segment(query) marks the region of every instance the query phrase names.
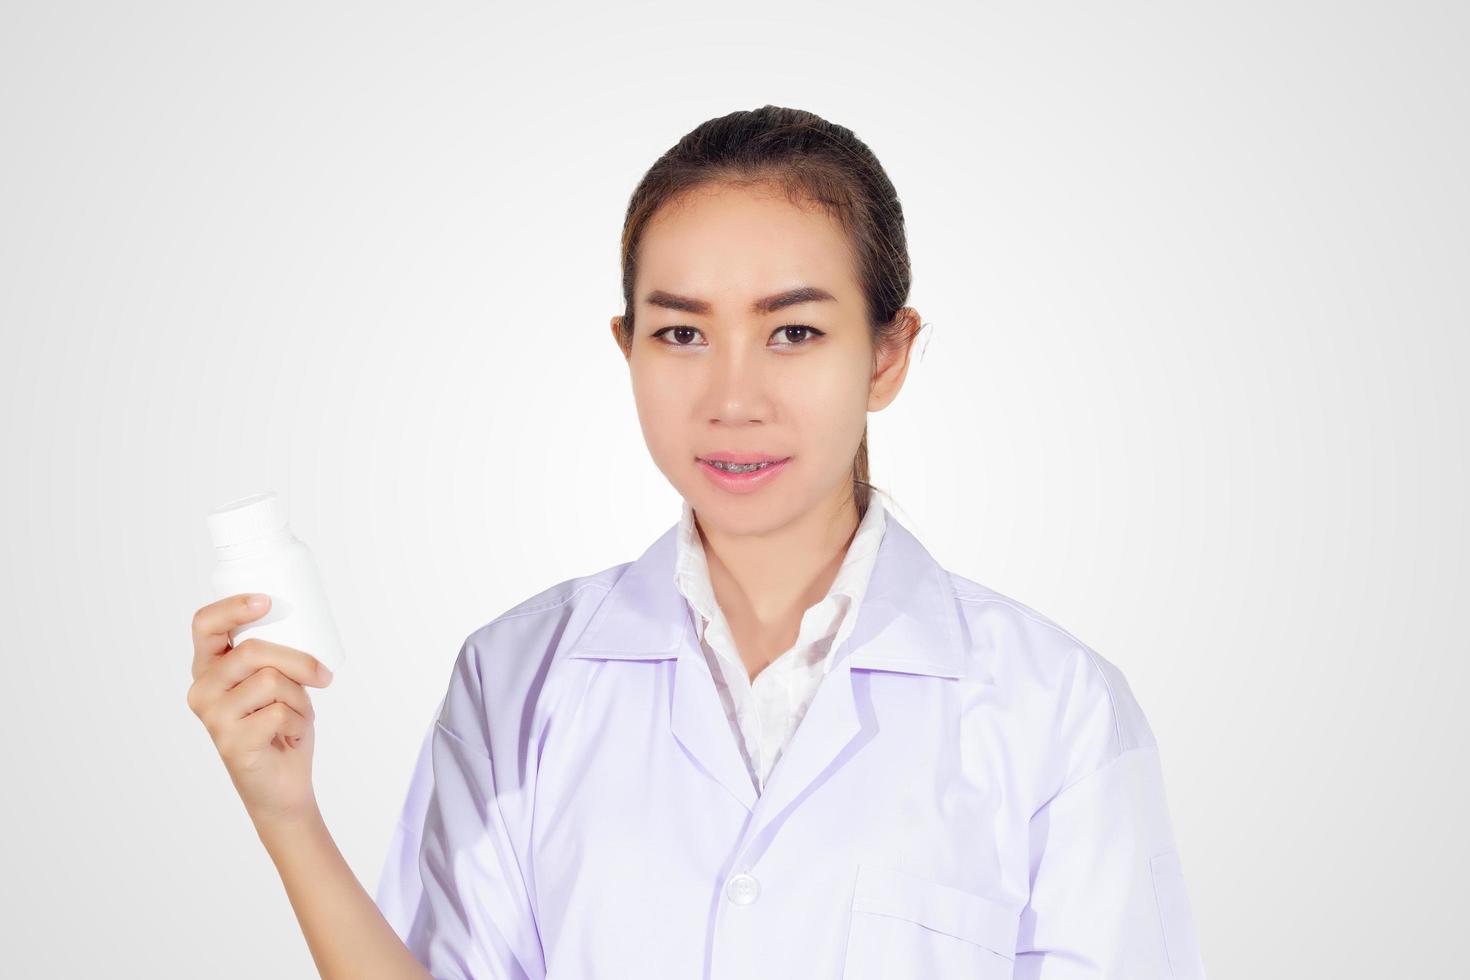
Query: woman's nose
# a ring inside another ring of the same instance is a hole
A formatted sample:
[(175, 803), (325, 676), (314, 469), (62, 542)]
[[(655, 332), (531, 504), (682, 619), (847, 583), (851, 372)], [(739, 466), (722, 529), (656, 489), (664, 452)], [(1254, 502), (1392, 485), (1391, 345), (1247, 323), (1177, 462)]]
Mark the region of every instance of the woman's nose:
[(707, 404), (711, 417), (727, 421), (739, 422), (760, 419), (769, 412), (768, 378), (760, 359), (745, 352), (730, 352), (715, 358), (707, 380)]

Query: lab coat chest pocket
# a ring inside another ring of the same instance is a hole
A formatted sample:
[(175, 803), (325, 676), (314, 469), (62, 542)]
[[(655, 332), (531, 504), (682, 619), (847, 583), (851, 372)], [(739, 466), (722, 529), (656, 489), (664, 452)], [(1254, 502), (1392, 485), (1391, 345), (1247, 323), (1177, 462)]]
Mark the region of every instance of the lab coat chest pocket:
[(859, 865), (853, 898), (843, 980), (866, 980), (931, 977), (967, 977), (976, 980), (1011, 980), (1019, 913), (987, 897), (898, 870), (874, 865)]

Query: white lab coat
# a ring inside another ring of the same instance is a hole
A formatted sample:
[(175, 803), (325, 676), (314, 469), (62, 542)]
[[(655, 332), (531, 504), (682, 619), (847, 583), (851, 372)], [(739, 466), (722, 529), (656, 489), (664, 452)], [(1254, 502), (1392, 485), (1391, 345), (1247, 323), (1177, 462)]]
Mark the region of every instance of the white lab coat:
[(674, 584), (675, 524), (636, 560), (558, 584), (514, 607), (466, 638), (419, 758), (377, 889), (376, 902), (434, 978), (664, 978), (684, 980), (971, 978), (975, 980), (1199, 980), (1204, 976), (1153, 732), (1117, 667), (1036, 611), (943, 568), (891, 513), (859, 617), (763, 793), (756, 795), (698, 645), (690, 610)]

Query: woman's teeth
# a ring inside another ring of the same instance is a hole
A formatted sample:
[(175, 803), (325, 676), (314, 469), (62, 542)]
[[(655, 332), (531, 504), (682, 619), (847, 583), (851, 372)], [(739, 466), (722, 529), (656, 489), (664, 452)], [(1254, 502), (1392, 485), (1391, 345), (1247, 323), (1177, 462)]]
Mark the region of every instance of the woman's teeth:
[(735, 464), (718, 461), (706, 461), (710, 465), (721, 470), (734, 473), (742, 473), (762, 469), (772, 464), (772, 461), (750, 464)]

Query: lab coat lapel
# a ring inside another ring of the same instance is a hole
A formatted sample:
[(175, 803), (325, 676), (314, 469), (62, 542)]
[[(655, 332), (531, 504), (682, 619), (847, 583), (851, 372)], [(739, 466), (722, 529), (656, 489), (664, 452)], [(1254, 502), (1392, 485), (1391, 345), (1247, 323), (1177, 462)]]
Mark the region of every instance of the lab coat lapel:
[(677, 523), (668, 529), (616, 580), (584, 632), (567, 654), (576, 658), (657, 661), (675, 659), (669, 719), (670, 731), (699, 768), (726, 788), (747, 811), (755, 804), (756, 792), (735, 736), (730, 728), (710, 670), (700, 648), (691, 609), (675, 583), (674, 570), (677, 557)]
[(691, 624), (680, 645), (675, 674), (671, 720), (672, 733), (699, 766), (720, 783), (748, 810), (755, 805), (757, 793), (735, 734), (731, 729), (710, 669)]
[(871, 710), (859, 711), (855, 688), (858, 678), (854, 672), (881, 670), (924, 676), (957, 677), (966, 675), (958, 614), (947, 574), (913, 535), (889, 513), (866, 594), (859, 607), (853, 630), (833, 656), (832, 664), (758, 800), (748, 835), (752, 839), (789, 812), (879, 732)]

